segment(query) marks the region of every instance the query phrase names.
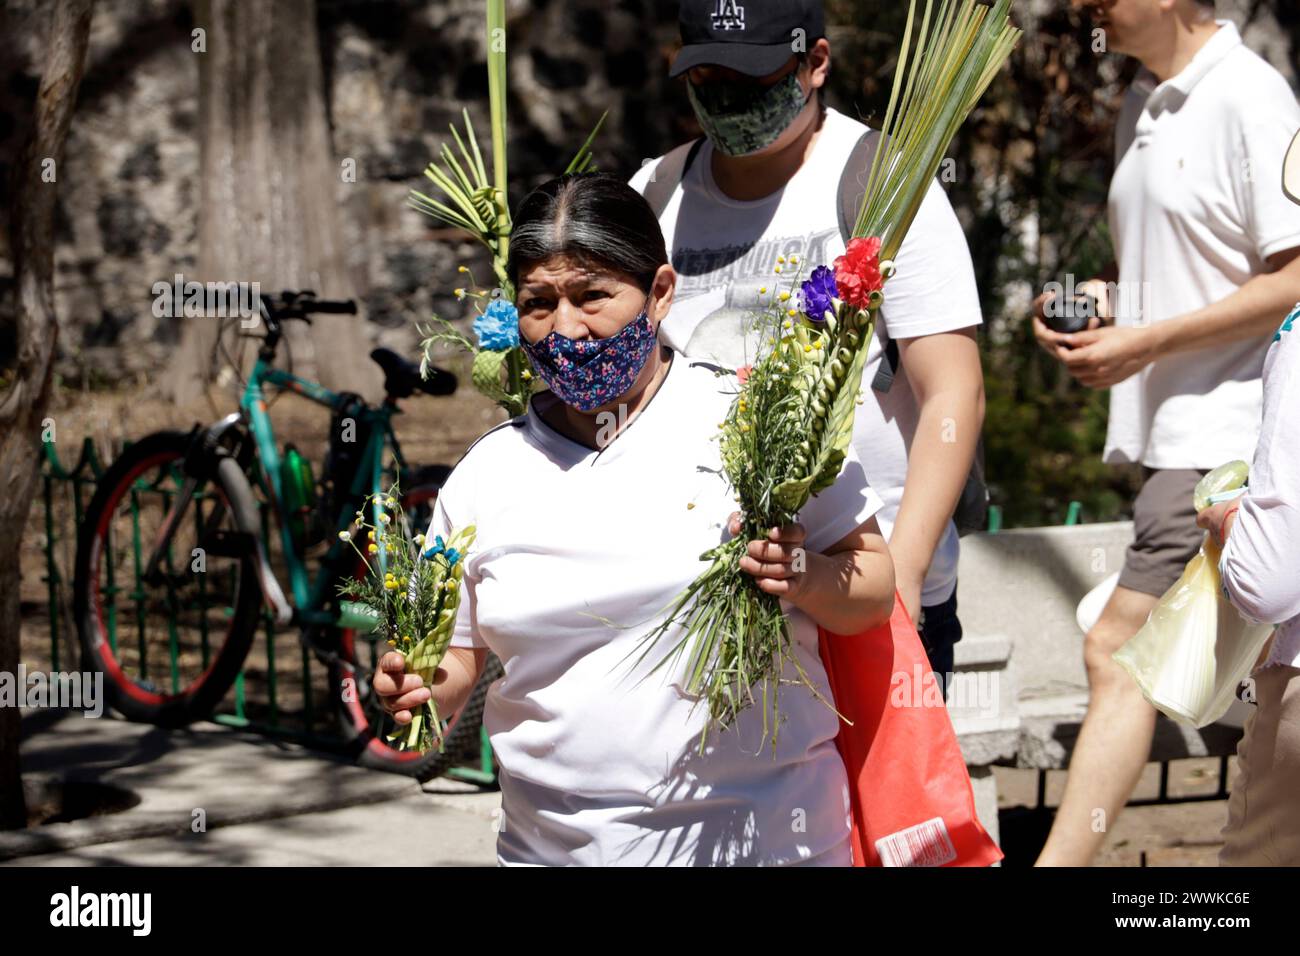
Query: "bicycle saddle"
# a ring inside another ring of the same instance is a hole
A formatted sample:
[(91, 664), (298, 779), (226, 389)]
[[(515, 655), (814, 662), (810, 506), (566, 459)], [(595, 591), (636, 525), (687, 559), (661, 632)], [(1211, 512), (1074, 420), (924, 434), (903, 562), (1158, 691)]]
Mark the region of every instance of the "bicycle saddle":
[(417, 391), (432, 395), (449, 395), (455, 392), (458, 382), (454, 373), (434, 367), (430, 367), (430, 376), (427, 380), (421, 377), (419, 366), (388, 348), (377, 348), (370, 353), (371, 359), (377, 363), (385, 374), (385, 391), (388, 396), (394, 398), (407, 398)]

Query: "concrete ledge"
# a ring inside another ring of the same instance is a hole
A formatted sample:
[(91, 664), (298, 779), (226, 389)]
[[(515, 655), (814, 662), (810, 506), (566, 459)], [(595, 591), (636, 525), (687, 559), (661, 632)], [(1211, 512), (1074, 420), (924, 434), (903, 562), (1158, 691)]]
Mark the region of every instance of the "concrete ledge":
[(1049, 696), (1088, 690), (1083, 661), (1083, 640), (1074, 615), (1079, 599), (1121, 566), (1132, 535), (1131, 521), (1098, 524), (1012, 530), (995, 534), (976, 534), (963, 537), (958, 578), (958, 612), (966, 633), (1001, 636), (1012, 642), (1020, 696)]
[(1014, 716), (983, 721), (953, 717), (953, 724), (965, 761), (970, 768), (1008, 763), (1016, 759), (1021, 745), (1022, 734), (1020, 720)]
[(965, 635), (954, 647), (954, 677), (949, 690), (948, 710), (967, 764), (972, 768), (1007, 762), (1015, 758), (1020, 736), (1016, 675), (1012, 665), (1012, 641), (1004, 635), (981, 636)]
[(1012, 646), (1012, 640), (1004, 634), (988, 635), (972, 635), (964, 634), (962, 639), (953, 645), (954, 655), (954, 666), (960, 670), (972, 670), (978, 668), (999, 667), (1006, 666), (1010, 661)]
[(998, 809), (998, 787), (991, 766), (977, 766), (970, 769), (971, 784), (977, 817), (994, 842), (1000, 844), (1000, 831)]
[[(1020, 739), (1015, 761), (1017, 768), (1047, 769), (1066, 769), (1086, 711), (1087, 694), (1071, 694), (1020, 700)], [(1234, 755), (1242, 732), (1239, 728), (1216, 724), (1197, 730), (1158, 715), (1149, 760), (1157, 762), (1194, 757), (1217, 757)]]

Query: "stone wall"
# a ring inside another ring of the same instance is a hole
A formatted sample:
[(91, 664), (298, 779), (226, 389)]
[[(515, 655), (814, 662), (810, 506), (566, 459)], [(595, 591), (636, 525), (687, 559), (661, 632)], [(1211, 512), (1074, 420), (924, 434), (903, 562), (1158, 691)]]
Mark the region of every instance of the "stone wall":
[[(62, 324), (58, 370), (67, 380), (94, 385), (150, 376), (179, 337), (175, 323), (152, 315), (152, 283), (192, 272), (196, 265), (199, 150), (197, 131), (198, 56), (191, 48), (192, 6), (177, 0), (98, 0), (93, 18), (90, 58), (59, 179), (56, 305)], [(481, 278), (490, 274), (479, 251), (405, 205), (407, 191), (427, 184), (421, 173), (466, 107), (482, 132), (488, 128), (482, 0), (318, 0), (318, 24), (303, 24), (304, 38), (318, 35), (327, 79), (334, 152), (341, 169), (335, 200), (342, 207), (351, 282), (376, 341), (409, 351), (415, 345), (413, 323), (436, 311), (454, 319), (465, 311), (450, 291), (465, 282), (455, 267), (468, 263)], [(595, 150), (598, 166), (628, 174), (678, 135), (673, 124), (688, 113), (683, 96), (669, 88), (663, 64), (675, 36), (675, 3), (646, 1), (534, 0), (508, 6), (511, 199), (563, 167), (604, 110), (610, 113)], [(0, 237), (0, 368), (13, 357), (13, 295), (7, 231), (8, 185), (38, 80), (48, 10), (36, 0), (12, 0), (0, 15)], [(650, 108), (675, 95), (679, 101), (668, 111)], [(342, 174), (347, 163), (355, 167), (355, 179)]]
[[(165, 360), (178, 335), (174, 323), (151, 315), (152, 283), (192, 271), (197, 260), (198, 56), (191, 48), (192, 8), (182, 0), (98, 0), (92, 24), (90, 59), (59, 180), (56, 304), (63, 325), (58, 370), (70, 382), (94, 384), (147, 376)], [(302, 25), (304, 43), (319, 37), (327, 82), (335, 159), (355, 162), (355, 183), (341, 175), (334, 200), (342, 207), (350, 277), (375, 340), (406, 350), (414, 345), (413, 323), (435, 310), (454, 319), (465, 311), (450, 294), (462, 262), (489, 273), (477, 250), (405, 206), (407, 190), (424, 185), (422, 170), (464, 108), (486, 129), (485, 42), (482, 0), (318, 0), (318, 23)], [(696, 132), (681, 86), (666, 78), (666, 66), (676, 42), (675, 0), (517, 0), (508, 6), (512, 199), (562, 167), (603, 110), (610, 115), (595, 148), (599, 167), (629, 175), (640, 163)], [(40, 68), (47, 6), (37, 0), (8, 0), (0, 9), (0, 369), (13, 357), (13, 299), (7, 216), (13, 159), (23, 139)], [(839, 52), (827, 101), (848, 113), (872, 116), (886, 93), (897, 8), (882, 11), (875, 0), (827, 0), (832, 43)], [(1274, 15), (1283, 3), (1221, 0), (1220, 13), (1239, 20), (1251, 9), (1247, 40), (1295, 81), (1296, 20)], [(975, 172), (953, 184), (949, 192), (967, 226), (1000, 212), (999, 177)], [(1015, 6), (1028, 43), (1051, 49), (1052, 14), (1057, 0), (1024, 0)], [(981, 123), (1018, 124), (1014, 75)], [(998, 243), (976, 256), (983, 285), (997, 287)], [(1095, 100), (1103, 106), (1112, 99), (1121, 69), (1102, 70)], [(1041, 71), (1042, 57), (1025, 55), (1012, 70)]]

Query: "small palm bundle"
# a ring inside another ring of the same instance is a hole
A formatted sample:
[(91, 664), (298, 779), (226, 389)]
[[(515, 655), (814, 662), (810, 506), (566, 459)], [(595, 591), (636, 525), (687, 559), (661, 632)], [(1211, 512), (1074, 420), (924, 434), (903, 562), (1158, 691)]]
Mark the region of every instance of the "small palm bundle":
[[(749, 540), (766, 537), (768, 529), (793, 522), (808, 499), (836, 481), (849, 448), (869, 344), (896, 255), (952, 138), (1011, 51), (1021, 32), (1009, 23), (1009, 0), (986, 6), (974, 0), (941, 0), (932, 19), (933, 0), (925, 0), (921, 24), (915, 29), (916, 0), (911, 0), (905, 35), (879, 146), (873, 158), (853, 237), (831, 267), (819, 264), (799, 287), (779, 291), (757, 314), (767, 348), (748, 372), (720, 430), (723, 471), (742, 505), (742, 533), (701, 556), (709, 567), (673, 602), (663, 623), (643, 638), (642, 659), (674, 623), (683, 626), (683, 637), (655, 669), (685, 656), (685, 691), (706, 701), (710, 717), (699, 740), (702, 751), (711, 725), (723, 730), (755, 702), (754, 687), (761, 684), (765, 731), (776, 744), (779, 715), (777, 693), (786, 661), (794, 665), (797, 681), (815, 690), (791, 649), (789, 626), (777, 597), (765, 593), (738, 567)], [(789, 264), (783, 258), (774, 267), (779, 275)]]
[[(417, 327), (422, 337), (421, 373), (427, 377), (434, 347), (446, 343), (474, 354), (471, 377), (475, 386), (514, 417), (525, 412), (532, 387), (532, 377), (519, 342), (513, 290), (506, 271), (512, 223), (507, 199), (505, 17), (504, 0), (488, 0), (486, 5), (487, 59), (491, 137), (492, 177), (488, 172), (468, 110), (463, 111), (464, 135), (453, 125), (450, 129), (455, 146), (443, 144), (439, 163), (430, 163), (424, 174), (436, 186), (440, 199), (412, 190), (408, 203), (446, 226), (465, 231), (489, 250), (496, 285), (492, 290), (474, 288), (472, 272), (463, 264), (458, 271), (469, 276), (471, 287), (456, 289), (457, 299), (477, 300), (479, 315), (474, 324), (477, 344), (445, 319), (434, 314), (432, 328)], [(605, 118), (603, 114), (564, 171), (568, 173), (594, 170), (591, 145)]]
[[(365, 563), (366, 573), (340, 586), (340, 592), (362, 604), (389, 646), (405, 655), (405, 673), (419, 675), (426, 687), (431, 687), (435, 673), (448, 649), (455, 627), (465, 555), (475, 537), (473, 525), (453, 532), (446, 541), (440, 537), (429, 543), (421, 533), (414, 533), (400, 504), (396, 485), (388, 494), (373, 498), (376, 524), (367, 523), (363, 512), (358, 510), (353, 528), (339, 533), (341, 539), (350, 543)], [(442, 723), (432, 698), (414, 714), (411, 724), (388, 735), (388, 740), (397, 749), (424, 752), (442, 744)], [(357, 545), (357, 535), (365, 542), (364, 550)]]

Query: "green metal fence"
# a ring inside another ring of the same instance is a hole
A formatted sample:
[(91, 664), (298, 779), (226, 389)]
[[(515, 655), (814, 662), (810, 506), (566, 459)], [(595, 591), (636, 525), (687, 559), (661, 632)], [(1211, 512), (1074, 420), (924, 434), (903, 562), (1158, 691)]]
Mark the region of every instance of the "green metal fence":
[[(319, 706), (329, 699), (329, 669), (299, 640), (296, 629), (278, 627), (269, 608), (261, 608), (259, 632), (242, 669), (212, 720), (220, 724), (328, 750), (339, 750), (346, 742), (333, 709)], [(24, 659), (49, 663), (49, 671), (58, 671), (65, 662), (78, 667), (77, 628), (72, 616), (72, 595), (76, 541), (87, 506), (105, 470), (91, 439), (82, 442), (76, 464), (65, 468), (52, 442), (44, 443), (41, 463), (46, 602), (48, 621), (48, 645), (23, 647)], [(114, 567), (112, 551), (106, 554), (107, 604), (115, 609), (118, 597), (139, 597), (142, 566), (138, 519), (141, 496), (154, 492), (169, 497), (173, 492), (167, 489), (133, 488), (130, 497), (136, 538), (132, 543), (133, 558), (128, 567)], [(496, 780), (486, 732), (480, 732), (480, 751), (470, 766), (453, 768), (448, 774), (477, 783), (490, 784)], [(131, 616), (112, 613), (106, 629), (115, 654), (120, 640), (130, 640)], [(263, 539), (272, 551), (277, 537), (271, 528), (272, 510), (260, 503)], [(170, 665), (173, 687), (179, 681), (173, 640)], [(202, 665), (207, 668), (209, 651), (206, 629), (202, 636)], [(143, 627), (140, 623), (141, 650), (143, 656)], [(195, 500), (203, 500), (204, 492), (198, 491)], [(29, 630), (24, 640), (34, 641)]]
[[(51, 442), (44, 442), (41, 466), (44, 527), (45, 583), (47, 587), (47, 609), (49, 623), (51, 672), (61, 670), (60, 636), (73, 633), (74, 622), (70, 621), (71, 593), (55, 553), (56, 545), (65, 539), (58, 532), (55, 507), (56, 483), (64, 484), (72, 505), (75, 529), (81, 525), (84, 514), (84, 505), (104, 471), (93, 444), (87, 437), (83, 442), (79, 459), (72, 469), (64, 469)], [(75, 549), (75, 532), (69, 540)], [(76, 642), (65, 642), (65, 646), (72, 647)], [(71, 567), (71, 557), (67, 563)]]
[[(221, 724), (335, 750), (343, 743), (332, 713), (322, 713), (318, 706), (328, 689), (328, 671), (289, 629), (277, 628), (273, 615), (265, 607), (261, 613), (259, 636), (244, 667), (213, 720)], [(84, 511), (105, 469), (90, 438), (83, 440), (75, 466), (65, 467), (51, 441), (44, 444), (41, 464), (46, 596), (50, 670), (59, 670), (66, 654), (76, 652), (76, 622), (71, 619), (73, 565), (77, 535), (84, 518)], [(129, 567), (114, 567), (112, 553), (105, 555), (110, 607), (120, 597), (140, 596), (141, 551), (138, 539), (133, 542), (134, 559)], [(128, 639), (132, 623), (113, 614), (108, 627), (108, 638), (116, 653), (118, 639)], [(135, 488), (131, 493), (133, 515), (138, 515), (140, 499), (152, 490), (169, 498), (169, 490)], [(273, 541), (270, 509), (262, 508), (261, 517), (264, 540)], [(203, 640), (203, 666), (208, 664), (209, 647)], [(41, 649), (28, 647), (24, 651), (40, 659)], [(173, 685), (177, 680), (176, 661), (171, 661)], [(202, 490), (195, 497), (202, 501)]]
[[(1003, 523), (1003, 515), (1002, 506), (991, 504), (988, 509), (987, 523), (987, 532), (992, 534), (1001, 532)], [(1075, 500), (1069, 502), (1066, 518), (1063, 523), (1066, 526), (1073, 526), (1081, 523), (1082, 515), (1082, 502)]]

